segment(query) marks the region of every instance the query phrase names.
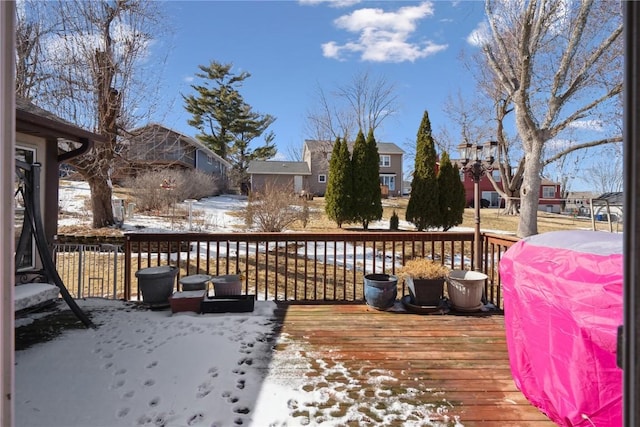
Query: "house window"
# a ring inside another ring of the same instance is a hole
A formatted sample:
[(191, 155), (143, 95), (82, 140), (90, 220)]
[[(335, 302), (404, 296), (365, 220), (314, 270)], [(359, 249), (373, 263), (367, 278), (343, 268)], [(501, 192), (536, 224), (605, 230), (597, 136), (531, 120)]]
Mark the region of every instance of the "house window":
[(496, 183), (501, 181), (501, 177), (500, 172), (499, 170), (496, 170), (492, 171), (492, 177)]
[(388, 187), (389, 191), (395, 191), (395, 175), (380, 175), (380, 183)]
[(389, 167), (391, 166), (390, 157), (389, 155), (380, 155), (379, 158), (380, 159), (379, 164), (380, 167)]
[(464, 170), (460, 170), (459, 173), (460, 181), (463, 182), (465, 181), (465, 174)]
[[(18, 249), (20, 235), (22, 231), (25, 213), (25, 201), (21, 193), (16, 192), (19, 184), (18, 177), (14, 176), (14, 204), (15, 208), (14, 215), (14, 228), (15, 248)], [(26, 244), (24, 248), (16, 258), (16, 268), (18, 271), (27, 269), (31, 269), (35, 267), (35, 243), (33, 237), (26, 242)], [(16, 160), (21, 160), (28, 164), (33, 164), (36, 160), (36, 152), (34, 149), (17, 146), (15, 152), (15, 156)]]
[(319, 175), (318, 176), (318, 182), (321, 183), (326, 183), (326, 176), (325, 174), (321, 174)]
[(542, 191), (542, 197), (547, 199), (556, 197), (555, 196), (555, 186), (543, 186)]
[(210, 166), (213, 162), (213, 157), (209, 155), (207, 157), (207, 161)]

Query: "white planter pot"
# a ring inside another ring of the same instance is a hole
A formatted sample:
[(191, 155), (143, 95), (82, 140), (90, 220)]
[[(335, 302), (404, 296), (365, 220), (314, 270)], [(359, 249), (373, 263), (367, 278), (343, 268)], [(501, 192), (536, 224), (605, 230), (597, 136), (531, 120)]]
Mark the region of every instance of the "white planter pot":
[(210, 279), (213, 284), (215, 296), (227, 296), (240, 295), (242, 290), (242, 282), (241, 275), (224, 275), (214, 276)]
[(489, 278), (486, 274), (474, 271), (462, 270), (452, 270), (447, 279), (447, 288), (449, 297), (454, 309), (462, 311), (478, 311), (482, 306), (482, 298), (485, 281)]

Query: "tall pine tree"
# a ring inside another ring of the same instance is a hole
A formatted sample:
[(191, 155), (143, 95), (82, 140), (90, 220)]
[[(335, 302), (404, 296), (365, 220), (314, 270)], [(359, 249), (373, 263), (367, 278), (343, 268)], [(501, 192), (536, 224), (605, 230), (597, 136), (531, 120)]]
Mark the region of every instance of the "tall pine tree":
[(368, 230), (369, 222), (381, 219), (383, 211), (381, 200), (381, 192), (379, 179), (379, 164), (380, 160), (376, 142), (373, 134), (373, 130), (369, 130), (366, 141), (360, 129), (354, 145), (352, 157), (353, 179), (353, 214), (354, 220), (362, 223), (364, 230)]
[(406, 212), (406, 220), (414, 224), (419, 232), (426, 229), (438, 227), (441, 223), (440, 218), (439, 195), (437, 178), (436, 173), (436, 154), (434, 141), (432, 135), (430, 122), (427, 111), (425, 111), (417, 134), (416, 153), (413, 177), (411, 185), (411, 193)]
[(462, 223), (465, 204), (465, 193), (464, 186), (460, 178), (459, 169), (451, 163), (449, 156), (447, 152), (443, 152), (440, 161), (440, 166), (437, 178), (439, 191), (439, 203), (441, 216), (440, 219), (440, 226), (446, 231), (453, 227)]
[[(248, 183), (249, 178), (246, 170), (251, 160), (267, 160), (275, 155), (277, 150), (273, 142), (274, 133), (266, 130), (276, 120), (273, 116), (256, 112), (244, 99), (238, 90), (245, 80), (251, 76), (247, 71), (237, 74), (231, 73), (232, 64), (223, 64), (212, 60), (208, 66), (199, 65), (200, 73), (195, 73), (202, 83), (190, 85), (197, 93), (183, 97), (185, 102), (185, 108), (193, 117), (187, 122), (201, 131), (196, 137), (209, 148), (233, 165), (233, 180), (238, 184)], [(264, 144), (250, 149), (250, 144), (258, 137), (264, 138)]]
[(352, 172), (352, 168), (350, 156), (347, 143), (344, 139), (337, 138), (334, 145), (329, 165), (329, 174), (325, 199), (325, 211), (329, 219), (334, 220), (341, 229), (343, 223), (351, 221), (352, 215)]

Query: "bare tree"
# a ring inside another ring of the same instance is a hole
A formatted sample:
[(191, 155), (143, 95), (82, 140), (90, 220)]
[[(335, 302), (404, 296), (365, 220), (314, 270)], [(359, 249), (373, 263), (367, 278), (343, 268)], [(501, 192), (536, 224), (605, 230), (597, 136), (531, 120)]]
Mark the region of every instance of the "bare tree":
[(26, 86), (32, 88), (31, 95), (39, 105), (80, 126), (106, 136), (107, 142), (93, 147), (91, 151), (71, 163), (90, 185), (94, 227), (110, 226), (115, 222), (111, 203), (112, 195), (111, 177), (120, 159), (118, 153), (120, 149), (118, 137), (121, 130), (129, 128), (152, 110), (158, 86), (159, 59), (149, 60), (153, 35), (166, 30), (167, 25), (159, 9), (160, 4), (150, 0), (118, 0), (91, 2), (78, 0), (46, 3), (46, 13), (55, 24), (50, 34), (40, 40), (41, 57), (34, 70), (41, 83), (36, 88), (27, 81)]
[(55, 25), (51, 21), (52, 17), (45, 12), (46, 5), (42, 2), (30, 0), (24, 0), (16, 10), (16, 95), (20, 97), (31, 101), (37, 93), (41, 92), (41, 83), (50, 76), (40, 74), (40, 61), (44, 60), (43, 52), (43, 39), (51, 36)]
[(328, 141), (333, 142), (337, 137), (344, 138), (348, 141), (353, 139), (360, 129), (365, 135), (370, 129), (374, 131), (381, 126), (383, 122), (398, 111), (396, 87), (383, 76), (375, 77), (366, 71), (355, 75), (349, 83), (337, 87), (329, 95), (318, 84), (317, 93), (317, 106), (307, 115), (307, 127), (311, 137), (320, 141)]
[[(521, 212), (517, 235), (523, 237), (537, 233), (537, 213), (542, 170), (544, 166), (555, 161), (572, 152), (594, 146), (621, 141), (622, 136), (617, 125), (607, 125), (620, 121), (620, 112), (616, 107), (619, 102), (622, 89), (622, 19), (620, 5), (615, 2), (601, 2), (586, 0), (579, 3), (544, 0), (533, 0), (522, 2), (505, 2), (486, 0), (485, 7), (488, 23), (486, 33), (478, 38), (483, 50), (485, 64), (494, 74), (508, 102), (513, 102), (516, 126), (523, 152), (520, 162), (523, 166), (520, 192)], [(550, 143), (563, 140), (568, 142), (554, 153), (545, 155), (545, 149)], [(580, 138), (563, 138), (564, 133), (575, 131), (580, 126), (591, 127), (580, 132)], [(594, 132), (594, 123), (600, 127)]]
[(621, 192), (623, 188), (624, 175), (623, 174), (621, 146), (607, 152), (600, 153), (590, 167), (586, 168), (582, 177), (584, 181), (588, 183), (594, 191), (598, 193), (617, 192)]
[[(459, 93), (455, 101), (451, 97), (447, 100), (444, 111), (450, 118), (453, 125), (460, 134), (460, 142), (478, 145), (488, 140), (496, 140), (498, 144), (498, 154), (495, 167), (500, 173), (500, 182), (496, 181), (491, 173), (486, 175), (495, 190), (505, 202), (504, 214), (514, 215), (518, 213), (520, 187), (522, 180), (523, 161), (514, 166), (512, 163), (513, 153), (517, 153), (519, 149), (516, 139), (512, 136), (508, 135), (505, 129), (505, 121), (513, 109), (509, 100), (501, 91), (500, 87), (486, 70), (471, 70), (479, 73), (476, 76), (480, 90), (477, 97), (473, 99), (471, 105)], [(451, 142), (447, 144), (449, 151), (455, 145)]]

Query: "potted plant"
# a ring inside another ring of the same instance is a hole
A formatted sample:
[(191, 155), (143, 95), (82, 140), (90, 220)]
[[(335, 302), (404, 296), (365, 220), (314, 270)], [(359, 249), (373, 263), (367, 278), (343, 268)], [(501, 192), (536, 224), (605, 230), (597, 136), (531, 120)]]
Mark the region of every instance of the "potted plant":
[(433, 261), (427, 258), (414, 258), (406, 262), (399, 270), (410, 292), (411, 303), (418, 306), (438, 306), (443, 295), (444, 285), (446, 279), (449, 274), (450, 269), (441, 263)]

